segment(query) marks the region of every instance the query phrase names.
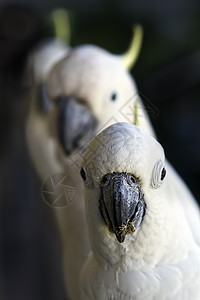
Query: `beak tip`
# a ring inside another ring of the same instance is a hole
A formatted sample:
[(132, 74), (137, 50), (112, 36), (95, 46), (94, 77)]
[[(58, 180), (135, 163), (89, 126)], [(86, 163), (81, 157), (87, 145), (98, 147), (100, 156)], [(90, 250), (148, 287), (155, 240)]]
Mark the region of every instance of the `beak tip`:
[(117, 239), (119, 243), (122, 243), (126, 240), (125, 239), (126, 234), (122, 233), (115, 233)]

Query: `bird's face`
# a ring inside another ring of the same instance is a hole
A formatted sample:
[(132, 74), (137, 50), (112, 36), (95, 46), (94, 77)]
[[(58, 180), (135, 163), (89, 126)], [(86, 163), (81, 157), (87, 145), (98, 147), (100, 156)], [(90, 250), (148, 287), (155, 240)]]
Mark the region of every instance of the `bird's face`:
[(113, 55), (99, 48), (90, 46), (83, 46), (72, 51), (70, 55), (56, 64), (50, 73), (47, 82), (47, 93), (53, 104), (57, 110), (57, 134), (61, 145), (66, 154), (69, 155), (74, 151), (88, 144), (91, 139), (101, 130), (114, 122), (127, 120), (127, 116), (124, 114), (123, 107), (127, 104), (130, 110), (129, 115), (130, 121), (134, 121), (134, 102), (137, 98), (137, 91), (134, 83), (127, 71), (122, 65), (120, 60)]
[[(151, 137), (147, 135), (137, 127), (128, 123), (116, 123), (106, 129), (93, 139), (88, 148), (85, 154), (81, 171), (81, 175), (85, 184), (87, 192), (86, 195), (86, 203), (89, 211), (94, 211), (94, 206), (98, 207), (98, 213), (100, 217), (100, 225), (104, 224), (113, 235), (114, 233), (119, 243), (124, 242), (126, 235), (129, 234), (134, 235), (142, 225), (145, 215), (146, 210), (151, 209), (151, 204), (148, 199), (147, 195), (157, 189), (162, 184), (166, 172), (164, 166), (164, 155), (163, 150), (159, 143)], [(89, 213), (88, 218), (92, 219), (94, 227), (98, 218)], [(91, 194), (92, 199), (88, 200)]]

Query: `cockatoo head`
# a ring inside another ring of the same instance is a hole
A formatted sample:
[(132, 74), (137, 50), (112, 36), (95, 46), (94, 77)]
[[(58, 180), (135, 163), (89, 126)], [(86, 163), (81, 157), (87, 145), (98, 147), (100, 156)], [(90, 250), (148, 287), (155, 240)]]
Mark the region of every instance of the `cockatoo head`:
[[(53, 67), (46, 80), (46, 88), (47, 94), (51, 102), (58, 110), (58, 129), (59, 139), (63, 148), (68, 155), (81, 146), (85, 144), (100, 130), (113, 123), (119, 121), (127, 121), (127, 117), (122, 111), (127, 102), (129, 106), (129, 118), (132, 114), (130, 122), (134, 122), (134, 104), (138, 97), (136, 86), (131, 76), (128, 71), (128, 67), (124, 57), (119, 55), (114, 55), (99, 47), (91, 45), (84, 45), (76, 48), (72, 49), (68, 56), (61, 60)], [(135, 50), (131, 50), (134, 57)]]
[(99, 127), (110, 121), (118, 112), (121, 107), (132, 97), (137, 97), (135, 85), (131, 77), (119, 58), (102, 49), (95, 46), (85, 45), (74, 49), (69, 56), (57, 63), (50, 73), (47, 82), (47, 92), (51, 100), (58, 106), (59, 114), (59, 134), (62, 145), (66, 153), (69, 154), (76, 148), (80, 146), (96, 132), (97, 132)]
[(148, 199), (156, 196), (156, 192), (163, 184), (166, 173), (164, 162), (165, 158), (163, 149), (157, 141), (136, 126), (129, 123), (122, 122), (112, 125), (104, 130), (92, 140), (85, 153), (81, 170), (81, 176), (85, 184), (85, 194), (88, 219), (91, 227), (98, 226), (97, 230), (101, 235), (104, 231), (104, 236), (115, 235), (119, 243), (124, 242), (126, 235), (130, 235), (134, 237), (143, 225), (145, 214), (147, 210), (153, 210), (154, 203)]

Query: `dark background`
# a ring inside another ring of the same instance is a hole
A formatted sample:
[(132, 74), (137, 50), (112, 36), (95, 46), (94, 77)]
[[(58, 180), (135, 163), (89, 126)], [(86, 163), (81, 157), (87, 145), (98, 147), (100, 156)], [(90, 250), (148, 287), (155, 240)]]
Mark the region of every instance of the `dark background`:
[(126, 50), (132, 35), (132, 24), (139, 22), (144, 28), (144, 41), (140, 57), (132, 73), (136, 80), (139, 90), (147, 103), (151, 103), (159, 113), (155, 116), (149, 112), (158, 137), (165, 149), (166, 155), (183, 177), (196, 197), (200, 202), (200, 187), (199, 183), (200, 175), (200, 21), (200, 4), (199, 0), (152, 1), (119, 1), (93, 0), (79, 1), (75, 0), (55, 1), (40, 1), (36, 0), (12, 1), (4, 0), (0, 7), (0, 188), (0, 298), (4, 300), (36, 300), (65, 300), (64, 287), (61, 275), (61, 262), (60, 247), (57, 230), (53, 218), (53, 211), (41, 199), (40, 190), (41, 184), (34, 172), (27, 150), (24, 132), (25, 120), (28, 102), (26, 95), (28, 84), (23, 75), (26, 57), (28, 53), (37, 42), (46, 37), (53, 35), (53, 27), (48, 16), (51, 10), (59, 6), (67, 8), (71, 11), (72, 35), (72, 46), (88, 43), (96, 44), (114, 53), (122, 53)]

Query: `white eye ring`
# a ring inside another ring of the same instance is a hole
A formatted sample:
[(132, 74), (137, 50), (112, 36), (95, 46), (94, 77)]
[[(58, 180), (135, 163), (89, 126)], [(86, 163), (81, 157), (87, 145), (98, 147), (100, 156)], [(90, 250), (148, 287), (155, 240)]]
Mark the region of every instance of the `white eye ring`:
[(164, 177), (165, 177), (166, 173), (164, 162), (160, 159), (155, 165), (152, 172), (152, 177), (151, 184), (153, 188), (158, 188), (162, 185)]

